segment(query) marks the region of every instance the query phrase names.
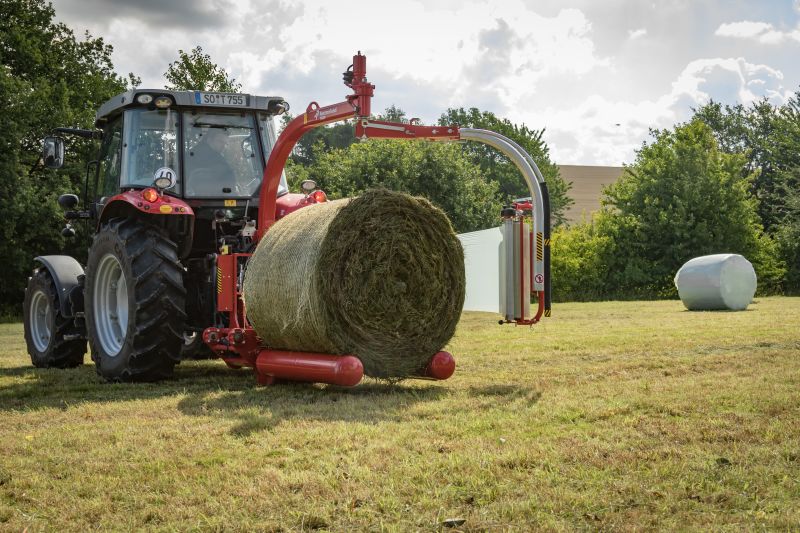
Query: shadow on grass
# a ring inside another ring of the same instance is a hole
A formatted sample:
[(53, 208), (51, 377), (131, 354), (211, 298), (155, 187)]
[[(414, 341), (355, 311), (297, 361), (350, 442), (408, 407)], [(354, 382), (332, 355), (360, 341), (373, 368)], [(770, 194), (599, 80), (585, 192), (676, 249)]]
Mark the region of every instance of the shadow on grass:
[(220, 416), (237, 421), (229, 432), (236, 436), (246, 436), (255, 432), (271, 429), (285, 420), (352, 421), (372, 423), (378, 421), (405, 419), (408, 407), (416, 403), (434, 401), (443, 396), (447, 389), (439, 385), (409, 381), (393, 384), (372, 381), (366, 378), (359, 386), (352, 388), (296, 383), (285, 383), (267, 387), (257, 387), (254, 374), (246, 369), (230, 370), (220, 361), (183, 362), (176, 369), (174, 379), (156, 383), (107, 383), (97, 375), (92, 364), (70, 369), (40, 369), (28, 366), (0, 368), (0, 378), (11, 383), (0, 387), (0, 412), (13, 410), (66, 409), (83, 404), (99, 404), (176, 397), (178, 411), (189, 416)]
[(684, 313), (703, 314), (703, 313), (716, 314), (733, 313), (750, 312), (754, 312), (758, 310), (749, 307), (745, 309), (734, 310), (732, 309), (688, 309), (684, 308), (678, 312)]
[(184, 414), (198, 416), (214, 416), (218, 413), (238, 421), (229, 433), (236, 436), (246, 436), (259, 431), (271, 429), (288, 420), (300, 419), (306, 421), (340, 421), (373, 423), (379, 421), (398, 421), (407, 419), (407, 410), (413, 404), (438, 400), (445, 394), (446, 388), (437, 385), (418, 387), (412, 383), (388, 384), (367, 381), (353, 388), (294, 383), (284, 383), (269, 387), (249, 387), (241, 390), (220, 392), (209, 391), (204, 394), (187, 395), (178, 402), (178, 409)]

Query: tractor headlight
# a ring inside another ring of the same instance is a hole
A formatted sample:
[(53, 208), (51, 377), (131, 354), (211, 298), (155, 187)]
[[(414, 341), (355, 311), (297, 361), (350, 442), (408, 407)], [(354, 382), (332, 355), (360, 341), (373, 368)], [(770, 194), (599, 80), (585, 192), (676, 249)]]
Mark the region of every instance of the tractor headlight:
[(171, 98), (167, 96), (160, 96), (154, 99), (154, 106), (160, 109), (165, 109), (171, 106), (172, 102)]
[(159, 177), (154, 180), (154, 184), (158, 189), (163, 190), (171, 188), (175, 185), (174, 179), (171, 177)]
[(161, 192), (167, 189), (173, 188), (176, 184), (176, 175), (174, 170), (169, 167), (161, 167), (155, 171), (153, 185)]
[(136, 98), (136, 102), (140, 104), (148, 104), (153, 101), (153, 97), (149, 94), (139, 94)]
[(310, 179), (306, 179), (301, 182), (301, 188), (304, 192), (307, 195), (314, 191), (316, 189), (317, 185), (315, 181)]

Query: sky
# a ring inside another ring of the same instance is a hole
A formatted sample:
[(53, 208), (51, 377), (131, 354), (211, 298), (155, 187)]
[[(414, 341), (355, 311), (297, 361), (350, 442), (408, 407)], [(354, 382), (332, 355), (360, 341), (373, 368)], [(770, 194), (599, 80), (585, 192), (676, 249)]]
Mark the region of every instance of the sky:
[(368, 80), (376, 86), (373, 114), (393, 105), (431, 125), (449, 107), (475, 107), (534, 129), (542, 129), (553, 160), (559, 164), (615, 166), (634, 162), (635, 152), (649, 138), (649, 128), (667, 128), (691, 118), (692, 110), (711, 99), (728, 104), (753, 102), (764, 97), (779, 105), (800, 89), (800, 0), (665, 0), (653, 3), (635, 0), (534, 1), (450, 0), (420, 2), (405, 0), (342, 3), (308, 0), (52, 0), (58, 18), (80, 35), (86, 30), (114, 46), (114, 66), (121, 75), (132, 72), (143, 79), (142, 87), (164, 87), (164, 73), (181, 48), (187, 51), (198, 45), (243, 85), (242, 92), (286, 98), (295, 112), (302, 112), (312, 100), (324, 105), (341, 101), (348, 92), (340, 77), (358, 50), (366, 55)]

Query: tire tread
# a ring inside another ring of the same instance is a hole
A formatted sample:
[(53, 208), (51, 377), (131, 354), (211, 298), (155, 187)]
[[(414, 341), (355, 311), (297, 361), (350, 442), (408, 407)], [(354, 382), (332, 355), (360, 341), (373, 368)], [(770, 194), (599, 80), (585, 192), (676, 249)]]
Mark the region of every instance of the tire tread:
[[(103, 232), (113, 232), (125, 249), (125, 259), (130, 261), (135, 300), (135, 311), (129, 314), (129, 320), (133, 321), (133, 328), (129, 328), (130, 339), (126, 339), (123, 351), (129, 350), (127, 366), (114, 372), (104, 371), (100, 358), (100, 347), (95, 345), (90, 329), (90, 343), (98, 374), (112, 381), (154, 381), (170, 377), (175, 365), (179, 362), (186, 317), (185, 308), (185, 289), (183, 285), (183, 268), (179, 260), (177, 245), (169, 239), (163, 231), (138, 219), (110, 219), (95, 236), (95, 243)], [(89, 284), (91, 273), (87, 271), (87, 291)]]

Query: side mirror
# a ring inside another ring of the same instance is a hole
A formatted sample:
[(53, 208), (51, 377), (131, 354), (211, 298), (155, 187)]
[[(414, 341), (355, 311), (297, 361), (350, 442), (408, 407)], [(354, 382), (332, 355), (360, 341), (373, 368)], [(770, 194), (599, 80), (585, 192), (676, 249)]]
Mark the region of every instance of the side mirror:
[(64, 140), (60, 137), (49, 136), (44, 139), (42, 157), (46, 167), (55, 169), (63, 167), (64, 162)]

